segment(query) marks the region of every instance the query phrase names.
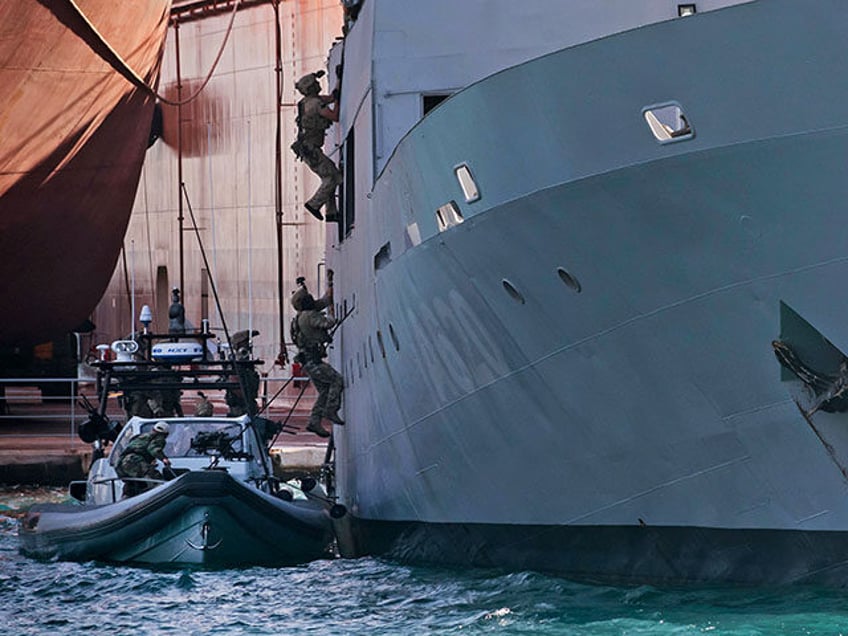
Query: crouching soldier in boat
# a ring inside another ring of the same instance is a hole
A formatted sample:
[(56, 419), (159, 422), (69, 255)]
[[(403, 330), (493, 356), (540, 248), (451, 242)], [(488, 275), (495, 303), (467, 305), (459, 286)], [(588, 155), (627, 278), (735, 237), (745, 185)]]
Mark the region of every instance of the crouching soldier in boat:
[(121, 453), (116, 468), (117, 475), (124, 480), (124, 498), (131, 497), (151, 488), (156, 484), (135, 480), (140, 478), (156, 480), (164, 480), (163, 476), (156, 466), (156, 461), (161, 460), (165, 466), (170, 467), (170, 459), (164, 454), (164, 450), (169, 432), (169, 426), (167, 422), (161, 421), (155, 424), (150, 432), (136, 435)]
[[(328, 282), (328, 290), (324, 297), (317, 300), (308, 292), (303, 277), (297, 279), (298, 289), (292, 296), (291, 303), (297, 313), (291, 324), (291, 336), (299, 351), (294, 361), (299, 362), (317, 390), (318, 396), (312, 409), (307, 429), (321, 437), (329, 437), (330, 433), (320, 424), (323, 417), (339, 425), (345, 424), (338, 413), (344, 384), (342, 375), (326, 362), (326, 345), (331, 341), (330, 330), (337, 324), (333, 305), (332, 282)], [(321, 311), (328, 307), (330, 316), (325, 316)]]

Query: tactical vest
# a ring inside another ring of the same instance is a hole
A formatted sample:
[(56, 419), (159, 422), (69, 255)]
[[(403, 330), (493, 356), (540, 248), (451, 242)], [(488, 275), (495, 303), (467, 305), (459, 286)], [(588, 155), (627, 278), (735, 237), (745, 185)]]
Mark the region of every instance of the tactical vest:
[(326, 130), (332, 125), (331, 121), (321, 115), (319, 111), (323, 108), (320, 98), (316, 97), (304, 97), (298, 104), (298, 114), (297, 118), (298, 132), (298, 141), (303, 145), (311, 146), (320, 148), (323, 144)]
[(327, 356), (326, 349), (326, 344), (331, 341), (328, 335), (321, 341), (309, 338), (300, 326), (299, 319), (305, 312), (298, 312), (293, 318), (290, 324), (290, 334), (292, 342), (299, 348), (299, 361), (296, 357), (296, 361), (303, 363), (318, 363)]

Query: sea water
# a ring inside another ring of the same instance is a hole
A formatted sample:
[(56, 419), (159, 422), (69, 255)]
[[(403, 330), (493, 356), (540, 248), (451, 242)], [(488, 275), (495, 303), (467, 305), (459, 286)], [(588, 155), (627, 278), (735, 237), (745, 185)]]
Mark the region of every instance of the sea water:
[(44, 562), (22, 556), (18, 549), (16, 516), (35, 501), (59, 501), (65, 497), (60, 490), (0, 489), (0, 632), (15, 635), (43, 634), (56, 635), (102, 632), (114, 636), (138, 634), (398, 634), (673, 635), (705, 634), (718, 635), (848, 635), (848, 591), (805, 587), (749, 588), (722, 587), (666, 590), (649, 586), (617, 587), (579, 583), (540, 573), (438, 568), (399, 564), (373, 558), (327, 560), (290, 568), (251, 568), (216, 571), (188, 570), (170, 571), (96, 563)]

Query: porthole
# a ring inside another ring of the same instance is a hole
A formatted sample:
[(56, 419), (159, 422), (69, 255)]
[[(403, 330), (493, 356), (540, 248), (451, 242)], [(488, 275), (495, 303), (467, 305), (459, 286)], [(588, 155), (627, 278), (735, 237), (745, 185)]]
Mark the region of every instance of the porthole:
[(570, 288), (579, 294), (582, 290), (582, 287), (579, 281), (573, 275), (560, 266), (557, 270), (557, 274), (562, 281), (564, 283)]
[(396, 351), (399, 351), (399, 342), (394, 329), (391, 323), (389, 325), (390, 336), (391, 338)]
[(377, 334), (377, 336), (378, 346), (380, 350), (381, 354), (383, 358), (386, 358), (386, 353), (381, 332), (378, 329)]
[(507, 293), (515, 300), (522, 304), (526, 303), (524, 297), (512, 283), (506, 279), (502, 279), (502, 284)]

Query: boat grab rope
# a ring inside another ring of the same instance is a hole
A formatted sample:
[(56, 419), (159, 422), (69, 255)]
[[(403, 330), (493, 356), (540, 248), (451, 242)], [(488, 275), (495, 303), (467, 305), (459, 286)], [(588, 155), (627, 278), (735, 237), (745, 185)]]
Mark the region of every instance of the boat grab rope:
[(177, 101), (171, 100), (160, 94), (143, 80), (114, 49), (90, 21), (74, 0), (67, 0), (67, 4), (89, 33), (80, 34), (82, 38), (96, 54), (132, 84), (165, 104), (172, 106), (179, 106), (187, 104), (199, 96), (210, 80), (220, 60), (232, 30), (236, 13), (241, 0), (234, 1), (229, 23), (222, 42), (214, 61), (208, 73), (199, 88), (187, 98)]

